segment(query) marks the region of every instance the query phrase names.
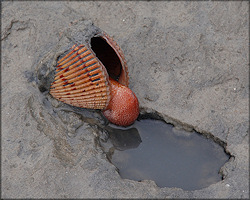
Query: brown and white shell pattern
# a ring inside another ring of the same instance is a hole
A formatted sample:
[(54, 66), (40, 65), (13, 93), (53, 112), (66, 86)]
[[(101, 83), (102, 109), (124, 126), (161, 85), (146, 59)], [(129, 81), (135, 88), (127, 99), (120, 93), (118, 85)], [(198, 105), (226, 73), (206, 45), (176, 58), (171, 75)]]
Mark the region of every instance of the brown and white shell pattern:
[(55, 76), (50, 89), (50, 94), (55, 98), (65, 103), (78, 107), (96, 109), (105, 109), (109, 103), (111, 96), (111, 88), (109, 81), (109, 77), (111, 77), (123, 85), (128, 87), (129, 83), (128, 72), (127, 65), (123, 53), (120, 48), (114, 40), (104, 32), (101, 32), (90, 39), (90, 42), (86, 42), (86, 44), (76, 44), (68, 51), (66, 51), (66, 55), (59, 59), (55, 71)]

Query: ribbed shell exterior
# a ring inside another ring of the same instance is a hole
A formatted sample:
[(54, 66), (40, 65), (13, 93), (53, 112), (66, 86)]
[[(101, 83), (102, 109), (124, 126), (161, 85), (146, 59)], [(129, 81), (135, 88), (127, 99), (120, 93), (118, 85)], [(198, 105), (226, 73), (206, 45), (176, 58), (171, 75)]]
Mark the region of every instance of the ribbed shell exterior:
[(78, 46), (74, 45), (69, 53), (59, 60), (57, 67), (54, 81), (51, 85), (50, 94), (55, 98), (65, 103), (75, 106), (84, 108), (103, 109), (107, 106), (110, 99), (110, 87), (108, 82), (108, 78), (107, 72), (101, 62), (97, 59), (92, 51), (85, 45), (80, 45)]
[[(89, 44), (82, 44), (80, 45), (74, 45), (66, 55), (57, 62), (57, 66), (56, 68), (54, 82), (52, 82), (50, 90), (50, 94), (55, 98), (65, 103), (78, 107), (96, 109), (104, 109), (108, 106), (111, 96), (109, 77), (108, 73), (105, 67), (92, 50), (89, 46)], [(97, 36), (104, 38), (113, 49), (115, 51), (121, 62), (122, 68), (119, 78), (118, 82), (128, 87), (129, 83), (128, 72), (127, 65), (125, 60), (124, 55), (120, 48), (114, 40), (105, 33), (103, 31), (102, 34)]]

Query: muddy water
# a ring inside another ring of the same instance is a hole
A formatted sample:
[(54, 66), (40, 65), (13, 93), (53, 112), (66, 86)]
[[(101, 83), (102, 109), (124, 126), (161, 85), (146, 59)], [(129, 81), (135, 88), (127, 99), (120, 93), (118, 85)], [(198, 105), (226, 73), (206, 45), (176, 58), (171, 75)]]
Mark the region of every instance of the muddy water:
[(225, 153), (223, 148), (211, 139), (208, 139), (201, 135), (195, 132), (188, 132), (177, 130), (171, 125), (165, 123), (159, 120), (147, 120), (136, 121), (135, 124), (127, 128), (120, 128), (113, 126), (107, 128), (109, 139), (107, 143), (110, 142), (111, 146), (108, 154), (111, 161), (118, 169), (121, 177), (127, 179), (139, 181), (144, 180), (153, 180), (160, 187), (179, 187), (185, 190), (194, 190), (204, 188), (223, 179), (222, 178), (218, 171), (229, 158), (229, 156)]

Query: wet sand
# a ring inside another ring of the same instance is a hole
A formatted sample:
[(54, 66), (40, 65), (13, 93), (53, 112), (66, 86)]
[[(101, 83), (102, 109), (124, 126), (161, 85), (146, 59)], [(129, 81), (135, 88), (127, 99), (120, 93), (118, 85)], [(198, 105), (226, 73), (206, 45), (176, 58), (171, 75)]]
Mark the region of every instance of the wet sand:
[[(2, 5), (2, 50), (1, 68), (2, 98), (2, 158), (2, 175), (1, 180), (2, 198), (173, 198), (249, 198), (249, 81), (248, 73), (249, 67), (249, 17), (248, 2), (207, 2), (182, 1), (174, 2), (135, 2), (90, 2), (47, 2), (16, 2), (4, 1)], [(48, 70), (53, 65), (55, 53), (59, 44), (67, 45), (66, 33), (79, 23), (86, 25), (93, 23), (113, 37), (123, 50), (128, 64), (130, 79), (130, 87), (136, 94), (140, 103), (141, 114), (149, 113), (159, 116), (169, 123), (187, 130), (195, 130), (215, 140), (222, 141), (226, 150), (233, 156), (221, 169), (224, 180), (200, 190), (186, 191), (179, 188), (160, 188), (152, 181), (148, 180), (140, 182), (120, 178), (114, 165), (110, 163), (98, 141), (98, 137), (106, 137), (103, 128), (106, 122), (99, 111), (75, 108), (59, 102), (51, 97), (46, 90), (40, 92), (38, 84), (39, 77), (47, 76)]]

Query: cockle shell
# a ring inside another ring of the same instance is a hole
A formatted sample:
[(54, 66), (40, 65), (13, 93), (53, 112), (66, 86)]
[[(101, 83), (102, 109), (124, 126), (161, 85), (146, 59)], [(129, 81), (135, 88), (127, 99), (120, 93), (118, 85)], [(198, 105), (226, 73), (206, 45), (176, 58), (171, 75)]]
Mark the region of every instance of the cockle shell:
[(110, 77), (126, 87), (129, 85), (129, 81), (127, 65), (123, 53), (117, 44), (109, 35), (102, 31), (93, 36), (89, 41), (84, 44), (75, 44), (58, 60), (54, 80), (51, 85), (50, 94), (55, 98), (65, 103), (78, 107), (96, 109), (106, 109), (111, 98), (111, 87), (109, 79)]
[(94, 32), (85, 31), (86, 36), (83, 38), (84, 34), (76, 35), (76, 39), (72, 40), (75, 44), (61, 56), (59, 58), (55, 71), (55, 75), (50, 87), (50, 94), (55, 98), (65, 103), (78, 107), (96, 109), (101, 109), (104, 116), (112, 123), (122, 126), (127, 126), (133, 123), (139, 115), (139, 104), (136, 95), (128, 87), (129, 81), (127, 65), (123, 53), (120, 48), (114, 40), (104, 32), (97, 28), (94, 28)]

